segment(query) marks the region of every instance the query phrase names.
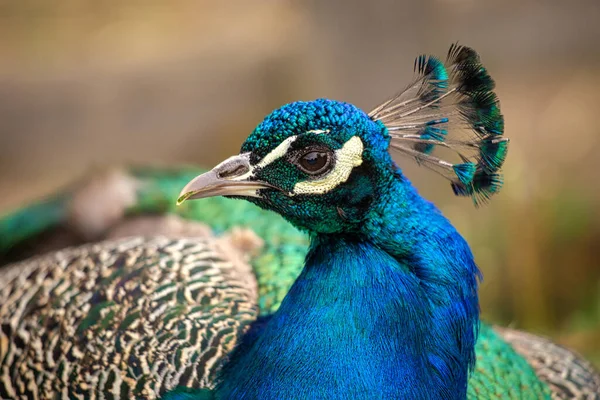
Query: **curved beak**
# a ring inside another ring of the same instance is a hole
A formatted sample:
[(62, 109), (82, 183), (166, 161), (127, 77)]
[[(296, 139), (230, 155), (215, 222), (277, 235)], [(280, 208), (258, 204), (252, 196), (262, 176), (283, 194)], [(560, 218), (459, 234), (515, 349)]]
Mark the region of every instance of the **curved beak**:
[(239, 155), (231, 157), (219, 164), (210, 171), (198, 176), (188, 183), (182, 190), (177, 201), (178, 206), (187, 200), (204, 198), (218, 196), (233, 196), (260, 197), (256, 191), (267, 188), (276, 189), (275, 187), (265, 182), (258, 181), (253, 179), (253, 168), (250, 164), (249, 159), (249, 153), (244, 153)]

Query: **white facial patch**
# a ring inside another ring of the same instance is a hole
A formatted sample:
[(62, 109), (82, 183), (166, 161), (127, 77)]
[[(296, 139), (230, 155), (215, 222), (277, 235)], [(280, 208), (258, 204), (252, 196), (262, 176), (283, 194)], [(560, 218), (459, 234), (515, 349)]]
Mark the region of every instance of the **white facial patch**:
[[(292, 143), (296, 140), (297, 136), (293, 136), (286, 139), (281, 143), (274, 149), (269, 153), (258, 163), (254, 166), (250, 166), (249, 159), (249, 153), (243, 154), (247, 159), (247, 164), (249, 168), (247, 172), (242, 175), (240, 175), (230, 178), (225, 178), (234, 181), (243, 181), (248, 179), (254, 176), (254, 172), (256, 168), (263, 168), (274, 161), (286, 155), (287, 152)], [(224, 161), (215, 167), (214, 170), (218, 170), (224, 165), (231, 162), (232, 160), (241, 157), (239, 156), (233, 156)]]
[(354, 136), (344, 144), (342, 148), (335, 151), (336, 160), (334, 169), (325, 176), (316, 180), (309, 180), (296, 183), (291, 195), (308, 194), (323, 194), (330, 191), (339, 185), (347, 181), (354, 167), (361, 165), (362, 161), (363, 144), (361, 140), (358, 136)]
[[(287, 153), (292, 143), (296, 140), (298, 136), (296, 135), (287, 138), (274, 149), (263, 158), (254, 168), (263, 168), (278, 159), (284, 157)], [(326, 134), (330, 132), (329, 128), (324, 130), (316, 129), (305, 132), (307, 133), (320, 134)]]
[(256, 166), (256, 168), (263, 168), (276, 160), (285, 156), (290, 147), (292, 143), (296, 140), (297, 136), (291, 136), (286, 139), (281, 143), (274, 149), (263, 158)]

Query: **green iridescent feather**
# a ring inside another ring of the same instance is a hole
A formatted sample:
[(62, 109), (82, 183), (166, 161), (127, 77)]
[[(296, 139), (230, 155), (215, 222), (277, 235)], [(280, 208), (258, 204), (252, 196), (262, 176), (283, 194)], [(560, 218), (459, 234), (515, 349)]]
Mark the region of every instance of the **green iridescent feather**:
[(0, 220), (0, 256), (4, 254), (16, 245), (34, 237), (47, 230), (52, 229), (64, 222), (67, 218), (67, 208), (71, 195), (70, 191), (66, 190), (56, 195), (33, 203), (26, 207), (16, 210), (11, 213), (4, 215)]

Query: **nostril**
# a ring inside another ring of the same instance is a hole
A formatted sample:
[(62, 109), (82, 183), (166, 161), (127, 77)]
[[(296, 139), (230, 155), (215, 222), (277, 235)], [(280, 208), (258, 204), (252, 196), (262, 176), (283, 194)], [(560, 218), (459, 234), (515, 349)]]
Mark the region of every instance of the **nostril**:
[(248, 172), (249, 170), (248, 166), (241, 164), (237, 164), (239, 165), (224, 166), (226, 167), (217, 172), (217, 177), (223, 179), (225, 179), (242, 175)]

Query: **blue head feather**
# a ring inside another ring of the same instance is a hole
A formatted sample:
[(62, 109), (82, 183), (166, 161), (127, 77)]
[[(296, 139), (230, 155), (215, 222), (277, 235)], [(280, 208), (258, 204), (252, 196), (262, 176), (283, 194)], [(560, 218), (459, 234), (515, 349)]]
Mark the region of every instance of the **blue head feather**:
[[(266, 168), (257, 170), (255, 174), (257, 178), (283, 189), (283, 191), (265, 191), (260, 198), (247, 199), (260, 206), (279, 213), (300, 229), (312, 232), (328, 233), (351, 232), (357, 230), (374, 197), (386, 190), (386, 182), (391, 180), (389, 175), (377, 169), (388, 169), (394, 164), (388, 151), (390, 137), (386, 128), (381, 122), (370, 119), (366, 113), (351, 104), (325, 99), (319, 99), (311, 102), (297, 102), (288, 104), (272, 112), (254, 131), (243, 144), (241, 153), (250, 152), (250, 162), (256, 164), (285, 140), (293, 136), (299, 136), (292, 146), (300, 148), (310, 145), (324, 146), (333, 150), (338, 150), (350, 139), (357, 135), (365, 146), (362, 156), (363, 165), (356, 167), (346, 183), (331, 191), (320, 195), (302, 195), (291, 197), (286, 194), (299, 182), (310, 178), (284, 157), (275, 161)], [(328, 134), (312, 133), (312, 131), (325, 132)]]
[(328, 137), (333, 137), (340, 144), (345, 143), (351, 136), (356, 135), (367, 141), (376, 141), (375, 145), (379, 148), (383, 147), (387, 150), (390, 138), (384, 126), (371, 120), (365, 112), (353, 105), (348, 103), (326, 99), (319, 99), (312, 101), (305, 102), (300, 101), (287, 104), (275, 110), (260, 123), (242, 145), (241, 152), (251, 152), (251, 161), (255, 162), (261, 159), (287, 138), (315, 130), (323, 131), (330, 130)]

